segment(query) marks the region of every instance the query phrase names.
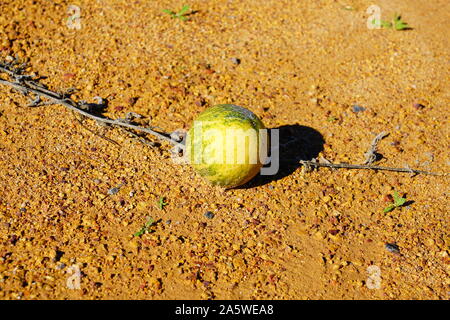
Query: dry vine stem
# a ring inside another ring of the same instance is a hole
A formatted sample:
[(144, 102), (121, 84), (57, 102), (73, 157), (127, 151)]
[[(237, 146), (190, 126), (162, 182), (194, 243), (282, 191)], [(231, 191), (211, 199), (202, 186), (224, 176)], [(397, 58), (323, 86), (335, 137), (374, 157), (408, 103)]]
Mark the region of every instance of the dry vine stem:
[(168, 135), (148, 128), (146, 128), (134, 125), (122, 119), (111, 119), (104, 117), (100, 117), (86, 111), (85, 107), (90, 105), (83, 102), (76, 102), (62, 94), (57, 93), (49, 90), (43, 85), (33, 80), (31, 76), (21, 74), (24, 66), (16, 68), (14, 63), (0, 63), (0, 71), (9, 75), (14, 81), (12, 82), (4, 79), (0, 79), (0, 83), (12, 87), (27, 97), (31, 93), (35, 95), (35, 98), (29, 106), (38, 106), (41, 102), (42, 97), (47, 98), (51, 104), (60, 104), (81, 115), (101, 123), (109, 125), (123, 127), (138, 131), (144, 132), (154, 136), (163, 141), (175, 145), (179, 142), (174, 140)]
[[(104, 124), (120, 127), (123, 129), (127, 128), (132, 130), (145, 132), (153, 136), (174, 146), (179, 146), (179, 139), (167, 134), (150, 129), (131, 124), (129, 119), (113, 119), (97, 116), (87, 111), (86, 107), (92, 105), (82, 101), (76, 102), (65, 95), (48, 90), (46, 86), (38, 82), (32, 76), (22, 74), (25, 67), (13, 60), (12, 62), (0, 62), (0, 73), (6, 73), (13, 81), (4, 80), (0, 78), (0, 84), (8, 86), (27, 96), (31, 93), (36, 96), (29, 106), (33, 106), (53, 104), (60, 104), (77, 113), (83, 116)], [(370, 165), (376, 160), (376, 155), (377, 143), (388, 134), (383, 132), (375, 137), (367, 154), (365, 164), (361, 165), (347, 164), (337, 164), (328, 162), (307, 161), (303, 160), (299, 162), (306, 168), (315, 167), (325, 167), (337, 169), (340, 168), (377, 170), (410, 173), (414, 175), (421, 174), (439, 176), (447, 176), (449, 173), (443, 174), (405, 168), (396, 168)], [(133, 132), (125, 130), (141, 142), (148, 145), (153, 146), (153, 144), (143, 139)], [(41, 101), (41, 97), (50, 100), (47, 102)], [(99, 105), (102, 105), (103, 101), (100, 97), (100, 101)]]
[(371, 144), (370, 148), (365, 154), (365, 160), (364, 165), (370, 165), (374, 163), (377, 159), (378, 153), (377, 154), (377, 149), (379, 141), (388, 136), (389, 134), (385, 132), (382, 132), (376, 136), (373, 140)]
[(326, 167), (336, 169), (342, 168), (351, 169), (356, 169), (379, 170), (384, 171), (401, 172), (410, 173), (414, 175), (421, 174), (439, 176), (447, 176), (447, 173), (437, 173), (419, 170), (408, 168), (399, 168), (379, 166), (369, 165), (363, 165), (347, 164), (343, 163), (339, 164), (331, 163), (322, 163), (313, 161), (309, 161), (301, 160), (300, 163), (306, 167), (311, 167), (309, 166), (318, 167)]

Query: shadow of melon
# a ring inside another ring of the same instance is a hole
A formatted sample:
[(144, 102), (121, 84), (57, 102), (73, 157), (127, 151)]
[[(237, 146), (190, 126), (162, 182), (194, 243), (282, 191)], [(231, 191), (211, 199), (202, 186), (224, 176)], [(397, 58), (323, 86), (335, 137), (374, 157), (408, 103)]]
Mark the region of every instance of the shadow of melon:
[[(270, 129), (268, 130), (279, 129), (279, 169), (277, 173), (273, 175), (262, 175), (260, 174), (245, 184), (233, 189), (246, 189), (264, 185), (283, 178), (290, 175), (301, 166), (299, 161), (304, 160), (311, 160), (318, 157), (319, 153), (323, 151), (324, 139), (321, 133), (310, 127), (295, 124), (293, 125), (286, 125)], [(265, 166), (271, 166), (269, 164)]]

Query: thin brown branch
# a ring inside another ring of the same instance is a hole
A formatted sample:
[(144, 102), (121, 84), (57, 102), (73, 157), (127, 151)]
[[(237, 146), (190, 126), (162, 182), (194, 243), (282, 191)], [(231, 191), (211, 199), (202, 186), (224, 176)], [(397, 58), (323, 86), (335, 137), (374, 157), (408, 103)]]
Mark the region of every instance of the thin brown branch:
[(86, 104), (78, 102), (66, 97), (62, 94), (57, 93), (49, 90), (40, 84), (34, 81), (32, 81), (30, 76), (21, 75), (19, 69), (13, 70), (4, 64), (0, 64), (0, 71), (7, 74), (15, 80), (11, 81), (0, 79), (0, 84), (8, 86), (27, 96), (31, 93), (35, 95), (35, 97), (31, 104), (32, 106), (36, 106), (41, 102), (41, 98), (47, 98), (51, 104), (59, 104), (83, 116), (104, 124), (130, 129), (132, 130), (144, 132), (153, 136), (172, 145), (178, 145), (177, 141), (171, 139), (170, 135), (165, 133), (156, 131), (149, 128), (141, 127), (125, 121), (121, 119), (112, 119), (95, 115), (84, 109)]
[(420, 174), (430, 175), (437, 176), (448, 176), (448, 173), (437, 173), (407, 168), (384, 167), (384, 166), (363, 165), (347, 164), (342, 163), (338, 164), (332, 163), (322, 163), (313, 161), (309, 161), (301, 160), (300, 163), (306, 167), (325, 167), (337, 169), (341, 168), (352, 169), (361, 169), (385, 171), (400, 172), (410, 173), (415, 175)]
[(119, 146), (121, 145), (117, 142), (103, 135), (92, 130), (83, 124), (83, 121), (78, 118), (75, 119), (78, 121), (81, 126), (82, 127), (91, 133), (111, 143), (115, 145)]
[(378, 148), (378, 144), (381, 140), (389, 135), (389, 134), (385, 132), (382, 132), (376, 136), (371, 143), (371, 145), (369, 149), (365, 154), (365, 160), (364, 165), (370, 165), (374, 163), (377, 159), (378, 153), (377, 154)]

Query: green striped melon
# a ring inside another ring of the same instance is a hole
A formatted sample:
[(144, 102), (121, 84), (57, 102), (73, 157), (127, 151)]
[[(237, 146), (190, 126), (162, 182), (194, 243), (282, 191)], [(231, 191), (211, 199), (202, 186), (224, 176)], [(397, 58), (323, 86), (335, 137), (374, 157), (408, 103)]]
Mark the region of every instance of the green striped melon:
[(247, 182), (257, 174), (262, 166), (259, 149), (265, 148), (263, 155), (267, 155), (268, 144), (265, 139), (260, 138), (259, 130), (266, 128), (259, 118), (249, 110), (239, 106), (228, 104), (223, 104), (208, 108), (197, 117), (187, 135), (186, 144), (186, 155), (188, 161), (198, 173), (214, 185), (229, 188), (237, 187)]

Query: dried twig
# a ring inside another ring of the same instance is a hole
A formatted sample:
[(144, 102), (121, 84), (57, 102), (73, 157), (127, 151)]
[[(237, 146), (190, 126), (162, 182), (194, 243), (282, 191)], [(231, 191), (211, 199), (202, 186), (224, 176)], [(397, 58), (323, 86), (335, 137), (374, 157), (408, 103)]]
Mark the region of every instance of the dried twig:
[(153, 147), (157, 146), (157, 144), (153, 142), (149, 141), (146, 139), (140, 136), (132, 131), (125, 128), (120, 128), (129, 134), (134, 138), (143, 144), (147, 145), (148, 146)]
[(117, 142), (107, 137), (92, 130), (86, 126), (84, 124), (82, 120), (78, 118), (75, 119), (78, 121), (81, 126), (82, 127), (93, 134), (98, 136), (103, 139), (115, 145), (119, 146), (121, 145)]
[(382, 132), (376, 136), (373, 140), (369, 149), (365, 154), (365, 160), (364, 165), (370, 165), (374, 163), (377, 160), (378, 156), (377, 149), (379, 141), (380, 141), (384, 138), (389, 135), (389, 134), (385, 132)]
[(300, 160), (300, 164), (304, 165), (307, 168), (312, 166), (315, 167), (325, 167), (339, 169), (337, 168), (356, 169), (364, 169), (385, 171), (402, 172), (410, 173), (414, 175), (421, 174), (437, 176), (448, 176), (448, 173), (437, 173), (419, 170), (412, 169), (408, 167), (406, 168), (384, 167), (385, 166), (362, 165), (348, 164), (342, 163), (338, 164), (332, 163), (323, 163), (312, 161)]
[(104, 124), (145, 132), (157, 138), (162, 141), (168, 142), (172, 145), (176, 145), (179, 143), (172, 139), (169, 134), (138, 126), (131, 123), (131, 121), (123, 121), (123, 119), (112, 119), (95, 115), (89, 112), (86, 107), (91, 106), (83, 102), (77, 102), (68, 97), (64, 94), (60, 94), (47, 89), (45, 86), (40, 83), (35, 81), (32, 76), (22, 74), (24, 66), (23, 65), (17, 66), (15, 62), (10, 63), (0, 63), (0, 72), (5, 73), (11, 77), (13, 81), (2, 79), (0, 79), (0, 84), (8, 86), (18, 91), (26, 96), (34, 95), (34, 98), (29, 106), (37, 106), (42, 104), (42, 97), (50, 100), (44, 103), (47, 104), (60, 104), (77, 113), (83, 116)]

